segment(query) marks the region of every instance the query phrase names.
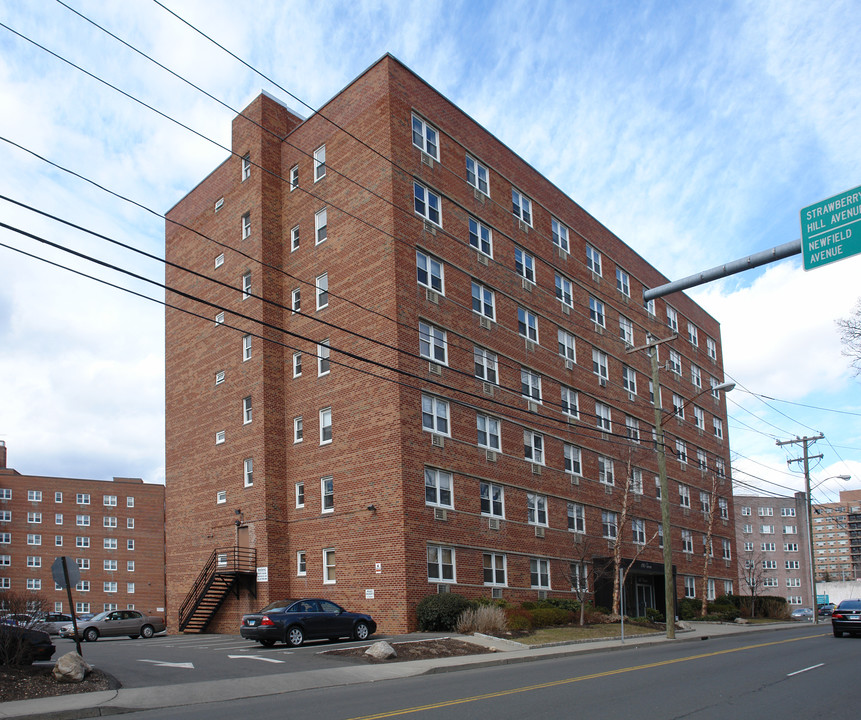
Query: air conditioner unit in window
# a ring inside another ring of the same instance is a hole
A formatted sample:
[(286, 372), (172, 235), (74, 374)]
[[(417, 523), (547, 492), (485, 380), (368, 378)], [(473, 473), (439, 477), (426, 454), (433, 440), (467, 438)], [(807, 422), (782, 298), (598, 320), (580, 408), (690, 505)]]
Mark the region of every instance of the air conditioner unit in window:
[(437, 590), (438, 594), (444, 594), (449, 593), (449, 585), (445, 584), (438, 584), (437, 586)]
[(542, 470), (540, 465), (533, 463), (532, 466), (532, 474), (535, 475), (541, 475)]
[(601, 377), (600, 379), (599, 377), (599, 386), (602, 387), (606, 387), (607, 385), (607, 381), (605, 378)]
[(524, 277), (522, 277), (521, 280), (521, 284), (523, 289), (528, 291), (531, 292), (533, 284), (531, 281)]
[(564, 363), (565, 365), (565, 369), (568, 370), (573, 370), (574, 366), (574, 365), (573, 361), (569, 359), (565, 359)]
[(487, 266), (489, 262), (487, 256), (480, 252), (477, 252), (477, 261), (481, 264)]
[(426, 287), (426, 296), (427, 300), (435, 304), (439, 304), (439, 296), (437, 292)]
[(571, 485), (579, 485), (579, 477), (575, 475), (571, 475), (570, 481)]
[(569, 253), (560, 247), (557, 246), (557, 251), (558, 255), (561, 259), (566, 260), (568, 259)]
[(492, 588), (492, 599), (503, 599), (502, 588)]
[(434, 158), (428, 154), (422, 151), (421, 155), (421, 159), (422, 163), (427, 165), (433, 169), (434, 163)]
[(434, 508), (434, 519), (441, 521), (447, 521), (447, 510), (444, 508), (440, 508), (436, 507), (438, 508)]
[(497, 460), (497, 454), (494, 450), (486, 449), (486, 460), (492, 462), (496, 462)]
[(526, 222), (525, 223), (522, 219), (518, 219), (519, 226), (520, 230), (525, 231), (523, 232), (528, 232), (529, 228), (529, 227)]
[(494, 396), (494, 389), (492, 383), (484, 382), (482, 386), (483, 391), (486, 395), (490, 396)]
[(539, 409), (538, 405), (536, 402), (532, 401), (528, 401), (528, 409), (530, 412), (537, 413)]
[(525, 343), (525, 347), (527, 351), (535, 351), (536, 347), (535, 343), (532, 341), (526, 338)]
[(432, 235), (436, 235), (436, 228), (431, 222), (426, 220), (424, 223), (424, 230)]
[(547, 598), (547, 594), (546, 590), (539, 590), (538, 593), (538, 598), (539, 600), (543, 600)]
[(477, 188), (474, 187), (473, 190), (474, 197), (478, 200), (479, 200), (483, 203), (485, 201), (485, 197), (483, 193)]
[(500, 530), (500, 520), (497, 518), (488, 518), (488, 528), (492, 530)]
[(562, 313), (566, 315), (570, 315), (570, 308), (567, 304), (563, 303), (562, 302), (561, 308), (562, 306)]
[(600, 283), (602, 277), (593, 271), (592, 272), (592, 278), (594, 282), (599, 283)]
[(629, 392), (628, 394), (628, 398), (630, 402), (634, 402), (635, 400), (635, 396), (633, 393)]
[(485, 316), (481, 316), (479, 319), (481, 327), (487, 329), (491, 329), (491, 320)]
[(432, 446), (443, 448), (444, 446), (444, 437), (436, 434), (432, 434)]
[(536, 526), (535, 529), (535, 536), (538, 538), (544, 538), (545, 536), (545, 528), (541, 526)]
[(429, 360), (429, 373), (438, 375), (442, 375), (442, 367), (438, 364)]

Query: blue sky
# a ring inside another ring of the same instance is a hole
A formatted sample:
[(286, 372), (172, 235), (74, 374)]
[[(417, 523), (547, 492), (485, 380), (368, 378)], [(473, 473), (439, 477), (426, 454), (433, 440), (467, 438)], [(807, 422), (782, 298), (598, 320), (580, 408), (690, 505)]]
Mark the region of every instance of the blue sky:
[[(679, 278), (798, 238), (800, 207), (861, 184), (860, 87), (856, 76), (861, 50), (850, 32), (861, 15), (858, 2), (385, 2), (247, 2), (166, 0), (165, 5), (316, 109), (386, 52), (392, 53), (517, 152), (670, 278)], [(24, 473), (106, 478), (119, 474), (163, 483), (163, 309), (0, 247), (0, 437), (8, 444), (9, 464)], [(166, 211), (227, 155), (224, 151), (0, 27), (0, 189), (1, 194), (154, 253), (163, 252), (163, 221), (51, 166), (5, 141), (10, 141), (159, 212)], [(739, 387), (728, 396), (735, 479), (785, 494), (803, 486), (785, 462), (797, 452), (776, 447), (775, 440), (823, 432), (814, 479), (851, 473), (850, 483), (826, 480), (813, 499), (834, 500), (837, 488), (861, 488), (861, 386), (842, 355), (835, 319), (850, 314), (861, 292), (856, 279), (861, 259), (851, 259), (805, 274), (797, 257), (689, 292), (722, 323), (725, 369)], [(222, 145), (228, 145), (232, 113), (130, 51), (57, 2), (0, 1), (0, 22)], [(110, 3), (68, 0), (67, 4), (238, 110), (264, 89), (306, 114), (308, 110), (185, 26), (151, 0)], [(162, 267), (0, 200), (0, 221), (162, 279)], [(119, 278), (0, 228), (0, 243), (79, 267), (113, 282)]]

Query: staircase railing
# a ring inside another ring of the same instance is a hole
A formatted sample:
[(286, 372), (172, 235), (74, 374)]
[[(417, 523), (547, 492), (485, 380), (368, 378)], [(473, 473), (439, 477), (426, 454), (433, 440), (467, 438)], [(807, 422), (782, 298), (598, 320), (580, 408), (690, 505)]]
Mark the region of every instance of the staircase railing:
[(192, 587), (186, 596), (179, 609), (179, 629), (183, 630), (204, 597), (215, 576), (219, 574), (256, 573), (256, 549), (233, 546), (214, 549), (210, 555)]

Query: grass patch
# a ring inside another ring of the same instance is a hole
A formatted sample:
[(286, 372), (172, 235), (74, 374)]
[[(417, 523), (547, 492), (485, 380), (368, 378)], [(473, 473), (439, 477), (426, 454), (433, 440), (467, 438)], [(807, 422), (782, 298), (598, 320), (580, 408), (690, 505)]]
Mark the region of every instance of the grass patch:
[[(596, 625), (541, 628), (529, 634), (516, 638), (518, 642), (529, 645), (562, 642), (579, 641), (597, 639), (616, 639), (621, 637), (621, 624), (617, 623)], [(641, 626), (625, 623), (625, 637), (658, 633), (660, 629)]]

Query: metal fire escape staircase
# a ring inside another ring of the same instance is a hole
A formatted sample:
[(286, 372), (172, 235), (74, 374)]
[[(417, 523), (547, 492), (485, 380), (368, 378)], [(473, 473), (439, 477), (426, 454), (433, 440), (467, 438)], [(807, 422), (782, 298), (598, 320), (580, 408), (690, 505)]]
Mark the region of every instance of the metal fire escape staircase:
[(231, 591), (239, 598), (241, 589), (246, 588), (256, 598), (256, 549), (241, 547), (221, 547), (213, 551), (179, 609), (179, 631), (189, 633), (202, 633)]

